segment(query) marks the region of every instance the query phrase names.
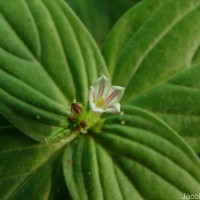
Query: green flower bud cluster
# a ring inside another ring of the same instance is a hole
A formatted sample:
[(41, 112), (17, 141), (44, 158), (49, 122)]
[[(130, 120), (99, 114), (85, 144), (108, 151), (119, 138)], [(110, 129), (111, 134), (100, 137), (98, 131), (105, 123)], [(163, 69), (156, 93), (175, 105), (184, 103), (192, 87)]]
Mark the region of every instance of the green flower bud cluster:
[(95, 85), (90, 87), (88, 98), (89, 104), (89, 110), (80, 103), (74, 100), (71, 104), (71, 111), (66, 120), (50, 139), (54, 140), (62, 137), (66, 135), (76, 135), (88, 133), (89, 128), (92, 132), (97, 133), (101, 132), (101, 129), (105, 120), (100, 118), (103, 113), (120, 113), (120, 105), (119, 101), (120, 101), (124, 93), (125, 88), (118, 86), (112, 86), (108, 78), (103, 74), (94, 84)]

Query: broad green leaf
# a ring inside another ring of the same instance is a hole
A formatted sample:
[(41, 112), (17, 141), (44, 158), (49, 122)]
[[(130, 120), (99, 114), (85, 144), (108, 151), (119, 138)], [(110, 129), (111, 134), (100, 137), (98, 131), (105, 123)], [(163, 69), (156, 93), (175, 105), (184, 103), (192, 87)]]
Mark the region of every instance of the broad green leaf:
[(153, 112), (160, 117), (172, 127), (185, 138), (190, 145), (196, 150), (194, 151), (200, 152), (200, 136), (199, 132), (200, 128), (200, 107), (199, 103), (200, 95), (200, 65), (196, 65), (196, 66), (184, 72), (172, 79), (167, 83), (163, 84), (157, 88), (148, 92), (144, 95), (134, 99), (131, 103), (132, 104), (143, 108), (149, 110)]
[(200, 52), (199, 48), (200, 42), (200, 17), (199, 8), (200, 2), (196, 0), (184, 0), (174, 1), (168, 0), (162, 1), (156, 1), (155, 0), (142, 2), (131, 10), (120, 20), (111, 33), (107, 40), (104, 50), (104, 55), (115, 83), (126, 86), (126, 92), (124, 102), (128, 102), (132, 104), (149, 110), (161, 117), (171, 126), (186, 139), (189, 144), (198, 152), (200, 151), (200, 137), (199, 130), (200, 126), (199, 109), (199, 80), (200, 68), (198, 65), (200, 62)]
[(104, 48), (104, 55), (114, 82), (116, 84), (120, 84), (126, 87), (126, 92), (124, 102), (126, 102), (134, 98), (143, 94), (153, 88), (156, 87), (182, 71), (186, 70), (192, 66), (191, 64), (192, 60), (195, 56), (200, 44), (200, 13), (199, 11), (200, 1), (196, 0), (180, 0), (176, 1), (170, 0), (162, 0), (158, 1), (154, 0), (145, 0), (136, 6), (122, 17), (116, 25), (108, 38)]
[(119, 0), (112, 0), (108, 1), (104, 0), (94, 0), (96, 1), (90, 0), (65, 0), (80, 18), (84, 24), (88, 29), (95, 39), (99, 45), (101, 47), (104, 42), (106, 36), (113, 25), (122, 14), (132, 6), (141, 0), (133, 0), (129, 1)]
[(108, 14), (109, 14), (111, 26), (113, 26), (122, 15), (129, 9), (134, 6), (138, 3), (142, 1), (143, 0), (109, 0), (111, 1), (107, 1), (107, 4), (109, 12)]
[[(0, 116), (0, 130), (4, 128), (9, 128), (13, 127), (13, 125), (1, 115)], [(0, 131), (0, 133), (1, 133), (1, 132)]]
[(64, 178), (62, 174), (61, 168), (62, 164), (62, 155), (64, 143), (63, 142), (52, 145), (45, 145), (37, 143), (25, 136), (14, 128), (6, 128), (1, 125), (0, 132), (0, 192), (1, 200), (16, 199), (21, 199), (25, 200), (32, 199), (42, 200), (47, 199), (57, 200), (64, 199), (71, 199), (69, 195), (66, 187), (64, 182)]
[(80, 18), (84, 24), (88, 29), (100, 46), (104, 40), (106, 38), (105, 37), (109, 31), (110, 27), (110, 21), (108, 13), (108, 9), (107, 2), (104, 0), (95, 0), (97, 1), (89, 0), (66, 0), (66, 1), (69, 5)]
[(24, 132), (33, 138), (40, 141), (54, 133), (63, 121), (65, 121), (70, 102), (75, 98), (84, 104), (87, 103), (88, 89), (101, 73), (107, 74), (104, 62), (94, 42), (80, 21), (62, 0), (6, 0), (0, 0), (0, 24), (1, 28), (0, 35), (0, 112), (14, 124)]
[(91, 132), (89, 135), (82, 135), (66, 147), (65, 153), (63, 159), (63, 165), (66, 182), (73, 200), (86, 199), (96, 200), (111, 199), (119, 200), (126, 199), (128, 200), (133, 199), (137, 200), (142, 199), (160, 199), (164, 200), (175, 199), (181, 199), (184, 193), (191, 194), (197, 194), (200, 189), (200, 166), (199, 159), (182, 138), (163, 122), (151, 114), (143, 110), (129, 106), (123, 108), (124, 114), (107, 116), (106, 121), (101, 133), (97, 134)]

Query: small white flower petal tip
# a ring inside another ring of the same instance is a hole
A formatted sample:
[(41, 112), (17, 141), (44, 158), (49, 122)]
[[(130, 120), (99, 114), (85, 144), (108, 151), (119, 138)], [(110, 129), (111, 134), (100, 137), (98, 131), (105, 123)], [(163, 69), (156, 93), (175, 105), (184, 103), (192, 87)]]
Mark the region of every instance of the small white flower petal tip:
[(106, 112), (115, 113), (119, 113), (120, 111), (120, 105), (119, 101), (122, 99), (124, 92), (125, 88), (124, 87), (116, 86), (111, 86), (111, 84), (107, 77), (104, 75), (102, 75), (94, 84), (94, 86), (91, 86), (89, 92), (89, 99), (90, 109), (94, 112), (101, 113)]

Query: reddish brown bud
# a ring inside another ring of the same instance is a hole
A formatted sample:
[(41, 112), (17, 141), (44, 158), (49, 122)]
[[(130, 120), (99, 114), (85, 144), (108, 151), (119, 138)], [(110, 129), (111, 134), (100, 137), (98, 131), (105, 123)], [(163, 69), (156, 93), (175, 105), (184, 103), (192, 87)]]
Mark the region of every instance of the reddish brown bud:
[(67, 118), (69, 123), (75, 123), (76, 121), (77, 120), (73, 117), (70, 116)]
[(80, 103), (76, 102), (73, 102), (71, 105), (71, 110), (73, 114), (77, 115), (81, 115), (83, 112), (83, 107)]
[(82, 128), (84, 129), (87, 128), (88, 124), (87, 121), (84, 120), (80, 122), (81, 129)]

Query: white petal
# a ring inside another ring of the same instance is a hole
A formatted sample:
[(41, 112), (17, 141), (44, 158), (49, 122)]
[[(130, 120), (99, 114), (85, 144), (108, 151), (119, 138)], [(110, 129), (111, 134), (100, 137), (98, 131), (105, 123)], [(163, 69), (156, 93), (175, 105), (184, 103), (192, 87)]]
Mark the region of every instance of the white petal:
[(120, 103), (117, 103), (113, 104), (114, 105), (107, 107), (109, 108), (106, 108), (105, 112), (114, 113), (119, 113), (120, 111)]
[(93, 101), (89, 101), (89, 103), (91, 110), (95, 109), (96, 107), (95, 103)]
[(91, 102), (90, 103), (90, 109), (94, 112), (101, 113), (105, 112), (104, 109), (100, 108), (95, 105), (95, 103)]
[(109, 106), (114, 104), (120, 101), (123, 96), (125, 88), (124, 87), (116, 86), (112, 86), (109, 91), (107, 95), (106, 96), (105, 103), (109, 108)]
[(95, 96), (94, 95), (95, 100), (98, 99), (99, 99), (107, 93), (110, 87), (110, 82), (106, 76), (104, 75), (103, 75), (95, 82), (94, 86), (94, 90)]
[(96, 107), (96, 108), (92, 110), (93, 112), (100, 113), (104, 113), (106, 111), (104, 109)]

